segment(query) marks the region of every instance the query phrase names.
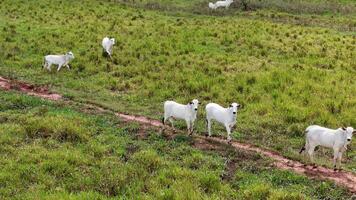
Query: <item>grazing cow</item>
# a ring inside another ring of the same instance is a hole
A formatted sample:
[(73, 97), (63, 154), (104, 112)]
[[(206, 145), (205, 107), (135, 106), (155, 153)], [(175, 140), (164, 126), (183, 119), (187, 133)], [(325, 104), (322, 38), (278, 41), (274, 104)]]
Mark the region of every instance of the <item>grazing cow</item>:
[(174, 129), (173, 120), (174, 119), (182, 119), (186, 121), (189, 136), (190, 135), (191, 135), (193, 131), (194, 123), (197, 117), (198, 105), (200, 104), (198, 100), (194, 99), (186, 105), (180, 104), (173, 101), (166, 101), (164, 104), (164, 116), (162, 120), (163, 125), (166, 125), (165, 124), (168, 119), (171, 123), (173, 129)]
[(71, 60), (74, 59), (74, 55), (71, 51), (63, 55), (47, 55), (44, 57), (44, 61), (43, 68), (47, 68), (50, 72), (51, 70), (51, 65), (53, 64), (58, 65), (57, 71), (59, 71), (60, 70), (62, 66), (66, 66), (69, 70), (70, 69), (69, 65), (68, 65)]
[(240, 107), (241, 107), (240, 104), (236, 103), (232, 103), (228, 108), (225, 108), (215, 103), (210, 103), (206, 105), (206, 117), (208, 132), (210, 138), (211, 134), (211, 120), (214, 120), (224, 125), (226, 129), (227, 133), (227, 139), (230, 143), (231, 139), (231, 131), (232, 127), (236, 124), (237, 112)]
[(112, 55), (113, 45), (115, 44), (115, 40), (116, 39), (112, 38), (105, 37), (104, 39), (103, 37), (102, 44), (103, 50), (108, 54), (111, 59), (112, 59)]
[(313, 125), (306, 128), (306, 141), (305, 145), (301, 148), (300, 153), (301, 153), (305, 150), (308, 154), (312, 163), (314, 164), (314, 158), (313, 156), (315, 147), (320, 146), (318, 145), (325, 147), (332, 148), (334, 152), (333, 162), (334, 170), (338, 169), (337, 168), (337, 159), (340, 169), (342, 156), (343, 152), (347, 150), (347, 146), (351, 141), (352, 136), (355, 132), (353, 128), (349, 127), (345, 128), (346, 127), (339, 128), (335, 130), (334, 129), (330, 129), (315, 125)]
[(210, 1), (209, 6), (209, 8), (214, 9), (216, 9), (220, 7), (225, 7), (226, 9), (230, 7), (229, 6), (233, 3), (233, 0), (227, 0), (223, 1), (218, 1), (215, 3), (211, 3)]

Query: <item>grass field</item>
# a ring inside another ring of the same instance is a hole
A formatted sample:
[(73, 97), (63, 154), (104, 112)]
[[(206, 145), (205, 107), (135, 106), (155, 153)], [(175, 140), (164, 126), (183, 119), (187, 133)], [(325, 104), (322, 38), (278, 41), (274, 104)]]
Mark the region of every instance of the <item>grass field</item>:
[[(183, 103), (197, 97), (205, 105), (210, 102), (216, 102), (226, 106), (235, 100), (244, 106), (238, 116), (238, 123), (233, 135), (234, 139), (277, 151), (290, 158), (301, 160), (297, 152), (304, 142), (303, 130), (311, 123), (335, 128), (345, 125), (356, 127), (356, 84), (355, 80), (356, 62), (355, 56), (356, 28), (355, 1), (328, 1), (324, 0), (304, 1), (289, 1), (285, 4), (278, 1), (248, 1), (253, 9), (244, 12), (235, 2), (230, 10), (209, 11), (206, 7), (208, 1), (106, 1), (86, 0), (70, 1), (62, 0), (46, 1), (0, 0), (0, 53), (0, 75), (47, 86), (68, 98), (77, 101), (94, 103), (117, 111), (149, 116), (158, 120), (162, 115), (162, 103), (170, 98)], [(63, 146), (48, 157), (52, 140), (36, 140), (36, 135), (20, 154), (30, 161), (27, 148), (39, 149), (39, 158), (47, 154), (46, 159), (53, 159), (65, 156), (72, 150), (82, 157), (81, 151), (87, 147), (76, 144), (77, 140), (89, 142), (95, 136), (87, 134), (95, 117), (80, 116), (63, 108), (58, 115), (68, 121), (68, 116), (79, 117), (82, 124), (79, 129), (75, 124), (67, 125), (73, 128), (75, 146)], [(72, 50), (76, 58), (71, 62), (72, 70), (63, 69), (59, 73), (46, 71), (41, 68), (44, 55), (65, 53)], [(117, 39), (112, 62), (102, 56), (101, 39), (108, 35)], [(6, 111), (5, 115), (13, 115), (26, 119), (27, 114), (34, 124), (42, 118), (21, 112), (22, 100), (9, 99), (9, 104), (19, 109)], [(44, 192), (49, 188), (53, 190), (52, 194), (65, 194), (60, 191), (66, 183), (48, 179), (48, 185), (40, 185), (33, 190)], [(344, 165), (346, 170), (356, 172), (356, 149), (351, 147)], [(116, 142), (131, 140), (124, 134), (133, 130), (123, 128), (113, 131), (112, 124), (103, 125), (94, 128), (107, 129), (121, 135)], [(330, 151), (317, 151), (318, 164), (331, 167)], [(204, 112), (201, 108), (197, 125), (198, 134), (205, 133)], [(94, 188), (95, 181), (89, 180), (91, 186), (82, 186), (94, 195), (107, 194)], [(117, 162), (103, 156), (101, 162), (89, 170), (99, 170), (101, 165)], [(49, 118), (46, 126), (55, 132), (67, 127), (50, 127), (57, 117)], [(222, 191), (227, 198), (234, 186), (219, 185)], [(9, 177), (14, 160), (0, 160), (10, 163), (3, 173)], [(11, 147), (22, 144), (28, 136), (23, 133)], [(214, 126), (214, 134), (225, 134), (224, 129)], [(209, 162), (221, 162), (220, 157), (208, 157)], [(133, 191), (120, 187), (130, 197)], [(41, 180), (47, 181), (47, 177), (38, 171)], [(91, 163), (94, 157), (84, 159), (85, 164)], [(76, 177), (62, 180), (69, 182), (80, 179)], [(24, 129), (7, 125), (15, 131)], [(309, 189), (307, 196), (316, 197)], [(173, 161), (170, 165), (175, 166), (180, 162)], [(198, 186), (193, 181), (186, 185)], [(326, 184), (325, 191), (329, 190), (331, 186)], [(180, 123), (179, 127), (183, 129), (185, 124)], [(29, 97), (32, 106), (32, 101), (39, 102)], [(23, 165), (25, 170), (31, 165)], [(143, 183), (133, 181), (133, 185)], [(272, 184), (270, 188), (278, 188)], [(202, 189), (202, 197), (206, 197)], [(153, 137), (150, 142), (156, 142)], [(83, 187), (75, 190), (82, 191)]]
[[(194, 148), (194, 142), (188, 137), (184, 135), (179, 135), (169, 140), (152, 129), (145, 130), (147, 136), (140, 140), (136, 137), (141, 131), (138, 125), (123, 123), (107, 114), (83, 114), (81, 108), (61, 103), (53, 103), (22, 95), (16, 93), (0, 91), (0, 152), (2, 156), (0, 160), (1, 167), (0, 176), (0, 199), (111, 199), (117, 197), (121, 199), (325, 199), (347, 199), (351, 194), (329, 182), (314, 181), (287, 171), (282, 171), (270, 168), (270, 161), (265, 159), (258, 155), (235, 150), (227, 146), (222, 146), (220, 151), (202, 151)], [(226, 162), (235, 159), (236, 171), (229, 172)]]

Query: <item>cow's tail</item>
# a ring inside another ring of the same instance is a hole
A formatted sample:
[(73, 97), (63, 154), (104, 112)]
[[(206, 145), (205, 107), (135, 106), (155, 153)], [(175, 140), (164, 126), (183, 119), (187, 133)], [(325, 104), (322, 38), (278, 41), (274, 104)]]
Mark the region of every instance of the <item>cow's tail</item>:
[(162, 117), (162, 124), (165, 125), (165, 119), (166, 118)]
[(43, 63), (42, 68), (44, 68), (46, 63), (45, 57), (43, 57)]
[[(307, 143), (306, 142), (300, 150), (299, 153), (300, 154), (307, 149), (306, 148)], [(304, 133), (307, 134), (308, 133), (308, 129), (306, 129)]]
[(301, 154), (304, 150), (305, 152), (306, 147), (305, 149), (305, 145), (300, 149), (299, 154)]

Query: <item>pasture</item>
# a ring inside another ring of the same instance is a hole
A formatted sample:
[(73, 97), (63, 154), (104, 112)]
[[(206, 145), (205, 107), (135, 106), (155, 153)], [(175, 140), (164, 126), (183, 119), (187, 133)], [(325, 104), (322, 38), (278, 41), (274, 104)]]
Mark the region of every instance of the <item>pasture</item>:
[[(201, 102), (195, 134), (205, 135), (206, 131), (203, 107), (211, 101), (226, 106), (235, 101), (244, 106), (238, 114), (237, 125), (232, 134), (233, 139), (276, 151), (289, 158), (303, 160), (298, 152), (304, 143), (304, 130), (310, 123), (335, 128), (345, 125), (356, 127), (356, 67), (355, 2), (350, 0), (334, 1), (323, 0), (303, 1), (289, 1), (285, 4), (278, 1), (248, 1), (250, 8), (244, 12), (240, 1), (233, 4), (231, 9), (213, 12), (207, 9), (207, 1), (166, 1), (154, 0), (134, 1), (62, 0), (46, 1), (0, 0), (0, 75), (40, 85), (44, 85), (74, 101), (95, 104), (116, 111), (160, 119), (163, 114), (163, 101), (170, 100), (187, 103), (196, 97)], [(138, 192), (146, 192), (142, 197), (147, 199), (155, 197), (185, 199), (184, 195), (198, 195), (191, 198), (214, 198), (218, 199), (247, 198), (245, 194), (291, 195), (297, 199), (310, 198), (346, 198), (348, 193), (328, 182), (312, 181), (292, 173), (268, 169), (268, 160), (241, 152), (232, 155), (243, 158), (232, 180), (221, 181), (220, 176), (226, 155), (195, 150), (186, 136), (169, 142), (152, 131), (146, 142), (132, 137), (137, 131), (137, 125), (120, 123), (109, 117), (80, 114), (77, 108), (69, 108), (12, 93), (1, 92), (1, 124), (2, 152), (8, 156), (0, 160), (6, 167), (1, 171), (5, 186), (0, 189), (3, 196), (24, 195), (17, 197), (42, 198), (109, 198), (121, 194), (129, 198)], [(70, 63), (72, 70), (62, 68), (59, 73), (42, 69), (43, 56), (49, 54), (62, 54), (71, 50), (76, 58)], [(116, 41), (111, 60), (102, 56), (101, 39), (106, 36), (114, 37)], [(356, 149), (351, 147), (343, 164), (344, 170), (356, 172)], [(331, 167), (331, 154), (329, 150), (322, 149), (316, 152), (317, 164)], [(122, 161), (130, 144), (140, 149), (135, 161)], [(213, 134), (227, 136), (223, 128), (213, 124)], [(193, 167), (194, 159), (201, 159), (204, 164)], [(17, 158), (25, 159), (21, 165), (13, 167)], [(169, 182), (166, 176), (179, 177), (176, 182)], [(152, 172), (143, 170), (146, 164), (153, 167)], [(44, 135), (36, 135), (34, 130), (43, 130)], [(185, 123), (181, 122), (178, 127), (185, 130)], [(71, 135), (61, 136), (63, 129)], [(89, 175), (88, 179), (81, 179), (83, 174)], [(78, 125), (72, 122), (73, 118), (78, 119)], [(28, 171), (36, 172), (29, 177)], [(14, 172), (16, 179), (10, 180)], [(27, 183), (20, 187), (22, 180)], [(36, 162), (44, 164), (37, 167)], [(58, 125), (56, 121), (64, 122)]]
[[(213, 150), (200, 145), (185, 135), (178, 135), (172, 138), (168, 138), (152, 129), (143, 130), (135, 123), (127, 124), (105, 113), (84, 112), (82, 107), (60, 103), (54, 103), (12, 92), (0, 92), (0, 152), (2, 156), (0, 163), (2, 167), (0, 174), (0, 199), (166, 199), (321, 199), (325, 198), (340, 199), (346, 199), (350, 194), (343, 189), (336, 186), (333, 182), (311, 180), (304, 176), (297, 175), (291, 172), (271, 168), (270, 161), (258, 155), (235, 150), (228, 146), (223, 146)], [(147, 134), (142, 139), (142, 130)]]

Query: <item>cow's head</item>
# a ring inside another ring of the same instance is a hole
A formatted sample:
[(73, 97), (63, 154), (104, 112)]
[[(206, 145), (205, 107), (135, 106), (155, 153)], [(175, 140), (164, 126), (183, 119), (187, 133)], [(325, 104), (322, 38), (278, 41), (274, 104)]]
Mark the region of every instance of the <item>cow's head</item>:
[(196, 99), (194, 99), (190, 102), (188, 103), (190, 104), (188, 104), (194, 112), (197, 112), (198, 108), (198, 107), (201, 103)]
[(114, 46), (115, 43), (115, 38), (111, 38), (110, 40)]
[(66, 53), (68, 54), (66, 54), (69, 58), (74, 59), (74, 54), (70, 51), (68, 52)]
[(241, 106), (241, 105), (237, 103), (233, 103), (229, 105), (229, 109), (230, 109), (233, 115), (236, 115), (238, 110)]
[(346, 135), (346, 139), (347, 143), (350, 143), (354, 132), (355, 134), (356, 132), (354, 129), (355, 128), (349, 127), (343, 127), (341, 128), (342, 130)]

